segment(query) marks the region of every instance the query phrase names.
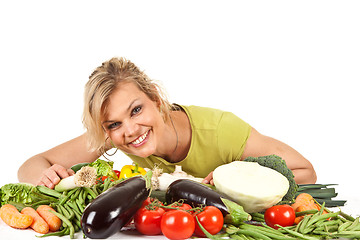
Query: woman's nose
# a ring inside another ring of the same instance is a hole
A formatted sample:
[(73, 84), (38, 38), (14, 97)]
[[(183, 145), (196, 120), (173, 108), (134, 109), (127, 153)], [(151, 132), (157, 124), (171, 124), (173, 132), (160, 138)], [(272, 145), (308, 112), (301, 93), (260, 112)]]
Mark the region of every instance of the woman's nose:
[(138, 129), (138, 125), (133, 121), (127, 121), (123, 123), (124, 129), (124, 133), (126, 137), (133, 137), (136, 133)]

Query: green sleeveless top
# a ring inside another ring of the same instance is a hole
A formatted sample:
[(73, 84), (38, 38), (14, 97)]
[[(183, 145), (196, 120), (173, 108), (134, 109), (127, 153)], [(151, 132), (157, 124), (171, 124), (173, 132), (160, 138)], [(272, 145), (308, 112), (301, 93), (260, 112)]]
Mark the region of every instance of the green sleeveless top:
[(194, 106), (186, 106), (178, 105), (184, 110), (188, 117), (190, 122), (192, 132), (190, 149), (185, 159), (176, 163), (170, 163), (159, 157), (152, 155), (146, 158), (139, 157), (131, 154), (127, 154), (134, 162), (138, 163), (140, 167), (152, 168), (156, 165), (163, 169), (164, 172), (173, 172), (176, 164), (182, 166), (183, 171), (196, 177), (205, 177), (217, 167), (223, 164), (229, 163), (235, 160), (240, 160), (251, 129), (250, 125), (232, 113), (210, 108)]

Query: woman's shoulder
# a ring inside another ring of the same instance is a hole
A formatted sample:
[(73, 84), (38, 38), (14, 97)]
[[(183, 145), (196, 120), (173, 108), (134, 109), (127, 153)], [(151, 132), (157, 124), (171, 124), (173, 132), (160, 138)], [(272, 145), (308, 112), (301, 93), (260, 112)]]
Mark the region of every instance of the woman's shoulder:
[(204, 129), (213, 129), (218, 127), (220, 123), (223, 119), (228, 117), (229, 114), (234, 115), (229, 112), (214, 108), (208, 107), (204, 107), (192, 105), (186, 106), (188, 105), (178, 105), (186, 114), (188, 116), (190, 123), (193, 127)]
[(218, 109), (209, 107), (205, 107), (193, 105), (176, 105), (178, 106), (188, 114), (195, 115), (199, 115), (203, 117), (208, 116), (220, 116), (226, 112), (227, 111), (225, 111)]

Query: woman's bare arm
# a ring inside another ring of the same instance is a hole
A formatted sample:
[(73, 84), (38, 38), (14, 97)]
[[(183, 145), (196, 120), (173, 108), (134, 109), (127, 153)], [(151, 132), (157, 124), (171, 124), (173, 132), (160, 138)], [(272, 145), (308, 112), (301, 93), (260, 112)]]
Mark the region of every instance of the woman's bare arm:
[(253, 128), (252, 129), (241, 159), (243, 159), (250, 156), (254, 157), (275, 154), (283, 158), (286, 162), (288, 168), (292, 170), (294, 175), (296, 183), (301, 184), (311, 183), (315, 183), (317, 179), (316, 173), (311, 163), (307, 159), (294, 149), (288, 145), (280, 141), (270, 137), (261, 134)]
[(99, 156), (99, 154), (95, 152), (89, 152), (87, 148), (86, 137), (86, 133), (71, 140), (42, 153), (36, 155), (24, 162), (18, 171), (18, 178), (20, 182), (25, 182), (37, 185), (44, 185), (52, 189), (60, 180), (62, 178), (68, 177), (74, 173), (70, 168), (72, 166), (78, 163), (95, 161)]
[[(299, 184), (315, 183), (317, 179), (316, 173), (311, 163), (301, 155), (301, 154), (291, 147), (284, 143), (275, 139), (261, 134), (253, 128), (252, 128), (251, 132), (242, 156), (242, 160), (248, 157), (256, 157), (270, 155), (274, 154), (279, 156), (283, 158), (286, 162), (288, 168), (292, 170), (294, 177), (295, 182)], [(213, 184), (213, 171), (208, 176), (204, 178), (203, 183)]]

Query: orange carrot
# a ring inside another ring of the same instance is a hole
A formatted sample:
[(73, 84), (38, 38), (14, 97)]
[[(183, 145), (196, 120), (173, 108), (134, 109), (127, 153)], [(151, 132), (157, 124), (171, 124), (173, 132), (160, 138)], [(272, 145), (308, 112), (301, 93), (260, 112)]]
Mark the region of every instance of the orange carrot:
[(49, 226), (46, 222), (33, 208), (29, 207), (26, 207), (22, 209), (21, 213), (24, 214), (32, 216), (33, 220), (34, 219), (32, 224), (30, 226), (33, 230), (39, 233), (44, 234), (48, 233), (49, 231)]
[(36, 210), (40, 216), (44, 219), (49, 226), (49, 229), (52, 231), (58, 231), (60, 228), (62, 223), (61, 219), (54, 214), (50, 212), (50, 210), (55, 211), (54, 209), (47, 205), (40, 205)]
[(302, 219), (303, 221), (304, 216), (299, 216), (295, 218), (294, 223), (295, 224), (297, 225)]
[[(301, 205), (296, 208), (295, 212), (300, 212), (308, 210), (314, 209), (312, 205), (308, 204), (306, 205)], [(303, 216), (298, 216), (297, 218), (296, 216), (294, 223), (297, 224), (305, 217)]]
[(296, 211), (297, 208), (302, 205), (311, 205), (315, 204), (315, 202), (313, 198), (310, 194), (306, 193), (302, 193), (298, 195), (295, 200), (295, 201), (296, 202), (291, 205), (294, 210)]
[[(310, 194), (306, 193), (302, 193), (298, 195), (295, 200), (295, 203), (291, 205), (293, 209), (297, 212), (314, 209), (316, 210), (320, 210), (321, 208), (321, 207)], [(324, 214), (328, 212), (324, 210)]]
[[(306, 193), (301, 193), (296, 197), (295, 201), (291, 206), (295, 211), (296, 212), (300, 212), (308, 210), (320, 210), (321, 208), (320, 206), (314, 199), (310, 194)], [(297, 224), (305, 217), (303, 216), (298, 216), (297, 218), (296, 216), (294, 223)], [(325, 214), (328, 212), (324, 210), (323, 214)]]
[(31, 216), (26, 214), (22, 214), (18, 211), (16, 207), (10, 204), (6, 204), (1, 207), (0, 212), (0, 216), (3, 221), (8, 225), (14, 228), (18, 228), (23, 229), (27, 228), (32, 224), (33, 220)]

